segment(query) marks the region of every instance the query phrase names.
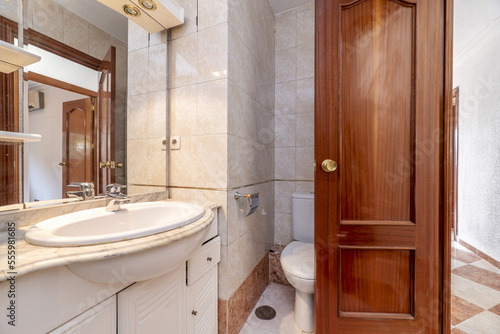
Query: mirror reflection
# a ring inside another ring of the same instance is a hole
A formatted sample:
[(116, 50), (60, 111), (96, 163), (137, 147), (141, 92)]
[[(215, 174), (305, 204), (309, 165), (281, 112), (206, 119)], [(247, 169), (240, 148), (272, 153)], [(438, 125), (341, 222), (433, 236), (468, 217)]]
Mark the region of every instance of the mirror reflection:
[[(41, 142), (25, 144), (0, 144), (1, 163), (0, 170), (2, 185), (0, 191), (0, 205), (66, 198), (68, 191), (78, 190), (74, 183), (94, 182), (96, 195), (105, 193), (106, 185), (112, 183), (126, 184), (126, 117), (127, 83), (127, 19), (94, 0), (82, 2), (59, 0), (23, 0), (24, 45), (27, 49), (42, 56), (42, 61), (24, 68), (23, 85), (17, 88), (18, 73), (2, 74), (0, 130), (42, 134)], [(0, 39), (14, 44), (18, 42), (19, 2), (0, 0)], [(18, 91), (24, 94), (20, 105), (17, 95)]]

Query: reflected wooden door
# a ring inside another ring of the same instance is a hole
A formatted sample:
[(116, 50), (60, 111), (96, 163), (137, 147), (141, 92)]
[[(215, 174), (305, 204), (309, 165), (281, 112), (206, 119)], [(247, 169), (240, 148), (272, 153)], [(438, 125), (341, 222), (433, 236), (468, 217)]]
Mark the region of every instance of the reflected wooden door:
[(63, 175), (62, 190), (62, 198), (67, 197), (66, 192), (78, 190), (78, 188), (68, 186), (73, 183), (93, 182), (93, 111), (91, 98), (82, 99), (63, 103), (63, 154), (62, 171)]
[(98, 167), (96, 170), (96, 194), (105, 194), (107, 184), (115, 183), (115, 129), (114, 125), (115, 113), (115, 88), (116, 84), (115, 80), (116, 76), (116, 51), (115, 47), (110, 47), (99, 68), (100, 74), (99, 81), (98, 104), (95, 129), (96, 137), (98, 148), (96, 152), (96, 159)]
[[(316, 306), (317, 334), (344, 333), (438, 333), (442, 325), (442, 284), (440, 240), (443, 234), (443, 152), (444, 2), (432, 0), (316, 0), (316, 157), (318, 164), (316, 172), (316, 226), (315, 230), (316, 268)], [(338, 167), (334, 172), (325, 172), (320, 164), (326, 159), (337, 161)]]

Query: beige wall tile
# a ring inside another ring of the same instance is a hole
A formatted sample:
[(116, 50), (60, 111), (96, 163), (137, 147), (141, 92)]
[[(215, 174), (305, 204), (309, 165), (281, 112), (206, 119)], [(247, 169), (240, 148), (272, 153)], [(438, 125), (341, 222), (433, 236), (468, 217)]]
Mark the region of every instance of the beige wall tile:
[(228, 34), (228, 24), (222, 24), (203, 30), (198, 33), (198, 82), (200, 83), (212, 80), (215, 80), (227, 77), (228, 65), (228, 44), (227, 40)]
[(198, 22), (199, 24), (198, 29), (201, 30), (223, 23), (227, 22), (228, 18), (228, 0), (198, 0)]
[(296, 184), (296, 191), (299, 192), (314, 192), (314, 182), (301, 181), (297, 181)]
[(245, 69), (245, 53), (249, 52), (240, 37), (233, 28), (232, 26), (229, 26), (228, 31), (228, 77), (237, 85), (242, 89), (245, 90), (248, 79), (246, 77), (247, 72)]
[(197, 0), (176, 0), (179, 5), (184, 8), (184, 24), (176, 27), (172, 28), (172, 39), (176, 39), (193, 33), (197, 31), (196, 20), (197, 14), (198, 16), (197, 9)]
[(148, 83), (148, 71), (144, 70), (148, 67), (148, 49), (141, 49), (135, 51), (129, 52), (128, 58), (129, 60), (129, 64), (143, 64), (140, 66), (132, 66), (134, 65), (128, 67), (128, 92), (129, 96), (147, 93)]
[(61, 6), (50, 0), (33, 0), (33, 29), (52, 38), (64, 43), (63, 16), (63, 9)]
[(284, 148), (275, 148), (275, 173), (276, 179), (281, 180), (295, 180), (295, 147), (286, 147)]
[(162, 91), (166, 91), (167, 87), (167, 53), (166, 44), (158, 44), (149, 47), (149, 51), (148, 90), (150, 92)]
[(296, 49), (294, 48), (278, 51), (276, 52), (275, 75), (275, 82), (278, 83), (294, 80), (296, 79), (296, 68), (297, 64), (296, 53)]
[(274, 239), (274, 243), (280, 245), (286, 245), (293, 241), (292, 234), (292, 215), (283, 213), (275, 213)]
[(167, 102), (167, 91), (159, 91), (157, 92), (147, 94), (148, 99), (147, 112), (148, 114), (147, 119), (148, 129), (147, 133), (149, 138), (159, 138), (167, 136), (167, 110), (166, 106)]
[(296, 132), (295, 130), (296, 135), (295, 142), (296, 146), (314, 146), (314, 113), (302, 113), (300, 114), (296, 114)]
[(314, 40), (314, 31), (315, 25), (314, 10), (305, 10), (305, 11), (297, 13), (297, 44), (298, 46), (310, 43)]
[(243, 269), (244, 255), (241, 245), (241, 241), (242, 240), (238, 239), (232, 243), (228, 247), (228, 272), (227, 279), (228, 277), (227, 286), (227, 290), (226, 292), (229, 297), (235, 292), (244, 280), (243, 275)]
[[(276, 117), (275, 132), (275, 147), (295, 147), (296, 141), (296, 119), (294, 114), (290, 115), (278, 116)], [(297, 127), (300, 126), (297, 121)]]
[(233, 188), (242, 185), (242, 176), (244, 172), (244, 158), (242, 154), (243, 150), (243, 144), (244, 140), (243, 138), (231, 135), (228, 135), (228, 188)]
[(275, 25), (276, 29), (275, 38), (275, 50), (277, 51), (294, 47), (296, 47), (297, 39), (297, 17), (294, 13), (294, 15), (290, 15), (284, 16), (276, 20), (276, 24)]
[(314, 54), (315, 52), (314, 47), (314, 43), (309, 43), (311, 44), (306, 44), (297, 48), (297, 80), (306, 78), (310, 78), (314, 77), (314, 71), (315, 67), (314, 62)]
[(198, 157), (196, 165), (198, 172), (198, 186), (204, 188), (212, 188), (221, 189), (226, 188), (227, 184), (227, 135), (213, 135), (209, 136), (199, 136)]
[(147, 139), (148, 127), (148, 101), (147, 94), (141, 94), (139, 95), (129, 96), (128, 101), (127, 124), (127, 139)]
[(148, 139), (147, 158), (145, 162), (147, 170), (147, 179), (148, 185), (166, 186), (166, 178), (167, 170), (166, 161), (167, 155), (166, 151), (162, 150), (163, 146), (161, 137), (156, 139)]
[(228, 300), (230, 296), (229, 291), (229, 280), (230, 272), (228, 264), (228, 246), (221, 246), (220, 254), (221, 256), (220, 261), (218, 265), (218, 297), (221, 299)]
[(314, 78), (309, 79), (303, 79), (297, 81), (297, 89), (296, 112), (301, 113), (307, 112), (314, 113)]
[(147, 161), (148, 149), (148, 144), (147, 140), (127, 140), (127, 184), (145, 184), (147, 181), (147, 173), (148, 165)]
[(171, 188), (169, 189), (170, 193), (170, 198), (174, 200), (190, 202), (197, 198), (197, 194), (198, 190), (196, 189), (176, 188)]
[(276, 213), (285, 213), (290, 214), (292, 213), (291, 200), (292, 193), (296, 190), (296, 186), (294, 181), (275, 181), (275, 207)]
[(64, 43), (74, 48), (87, 54), (89, 54), (89, 23), (85, 20), (67, 10), (63, 9), (63, 27)]
[(18, 6), (19, 6), (17, 1), (3, 1), (0, 5), (2, 14), (1, 15), (15, 22), (19, 21), (18, 20)]
[(296, 81), (287, 81), (289, 82), (284, 82), (276, 84), (275, 91), (276, 98), (275, 99), (276, 111), (276, 115), (279, 115), (295, 113), (296, 107), (296, 96), (297, 92)]
[(198, 137), (181, 137), (181, 150), (170, 150), (170, 162), (169, 167), (170, 179), (170, 183), (172, 186), (187, 187), (198, 187), (198, 177), (197, 168), (200, 168), (198, 163), (194, 163), (199, 156), (198, 152)]
[(198, 115), (197, 119), (198, 123), (198, 135), (217, 134), (223, 134), (228, 132), (228, 116), (227, 112), (228, 108), (228, 79), (222, 79), (203, 83), (198, 85)]
[(310, 146), (306, 147), (296, 147), (296, 180), (314, 180), (314, 169), (313, 165), (314, 159), (314, 146)]
[(228, 133), (237, 136), (244, 136), (245, 120), (245, 101), (244, 92), (233, 81), (229, 80), (228, 81)]
[(197, 123), (198, 85), (191, 85), (170, 90), (170, 135), (175, 136), (192, 136), (197, 134)]
[[(98, 59), (103, 59), (110, 47), (113, 44), (109, 35), (102, 30), (90, 24), (89, 25), (89, 55), (90, 55)], [(125, 51), (125, 56), (123, 58), (123, 53), (119, 53), (117, 47), (117, 68), (123, 68), (124, 65), (126, 69), (127, 64), (126, 61), (128, 52), (126, 48), (119, 51)], [(123, 43), (121, 43), (121, 46), (127, 46)], [(126, 62), (122, 62), (124, 58)], [(127, 71), (122, 71), (125, 73)], [(118, 77), (117, 80), (118, 83)]]
[(171, 88), (176, 88), (189, 85), (196, 84), (198, 79), (198, 72), (197, 68), (198, 64), (198, 34), (195, 33), (173, 40), (171, 44), (172, 49), (171, 74)]
[(159, 44), (166, 44), (167, 42), (167, 30), (164, 30), (153, 34), (149, 34), (149, 46), (153, 46)]
[(148, 36), (148, 32), (138, 25), (131, 20), (128, 20), (128, 47), (129, 51), (134, 51), (148, 47), (148, 42), (149, 38)]

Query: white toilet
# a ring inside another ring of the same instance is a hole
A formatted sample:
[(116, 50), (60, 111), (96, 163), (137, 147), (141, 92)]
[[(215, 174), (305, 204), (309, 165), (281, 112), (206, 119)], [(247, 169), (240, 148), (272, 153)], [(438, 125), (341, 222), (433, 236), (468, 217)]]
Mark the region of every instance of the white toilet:
[(296, 290), (294, 311), (296, 324), (302, 331), (309, 332), (314, 332), (315, 327), (314, 312), (315, 261), (314, 250), (314, 193), (292, 193), (292, 223), (293, 237), (296, 241), (292, 242), (283, 249), (281, 256), (281, 264), (287, 279)]

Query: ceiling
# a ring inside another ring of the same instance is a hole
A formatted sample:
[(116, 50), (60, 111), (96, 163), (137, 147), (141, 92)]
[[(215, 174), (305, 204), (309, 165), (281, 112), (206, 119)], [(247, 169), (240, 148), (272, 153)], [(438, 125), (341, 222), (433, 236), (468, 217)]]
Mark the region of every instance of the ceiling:
[(275, 14), (278, 14), (283, 12), (309, 3), (314, 2), (314, 0), (269, 0), (273, 9)]

